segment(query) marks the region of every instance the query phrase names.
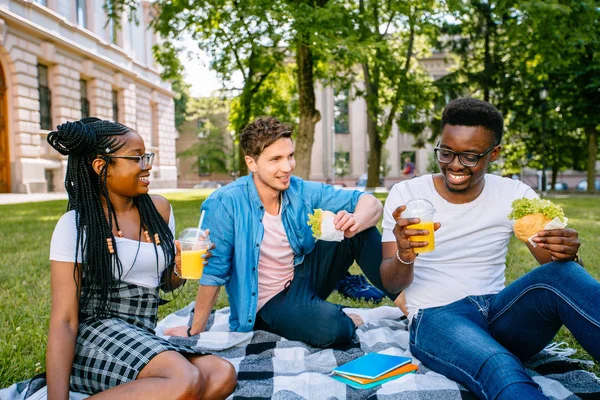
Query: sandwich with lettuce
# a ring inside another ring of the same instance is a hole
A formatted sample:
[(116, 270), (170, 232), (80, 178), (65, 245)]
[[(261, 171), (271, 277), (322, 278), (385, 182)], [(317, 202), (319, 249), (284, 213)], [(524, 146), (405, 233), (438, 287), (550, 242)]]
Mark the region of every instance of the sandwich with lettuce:
[(512, 211), (507, 218), (515, 221), (513, 229), (516, 237), (522, 241), (531, 243), (534, 248), (538, 245), (531, 240), (542, 230), (561, 229), (567, 226), (568, 219), (565, 216), (561, 207), (547, 200), (536, 198), (532, 199), (524, 198), (512, 201)]
[(330, 211), (319, 209), (314, 209), (312, 214), (308, 214), (308, 219), (307, 224), (311, 228), (313, 237), (317, 240), (330, 241), (335, 241), (340, 242), (344, 239), (344, 235), (343, 231), (337, 230), (333, 221), (336, 215)]

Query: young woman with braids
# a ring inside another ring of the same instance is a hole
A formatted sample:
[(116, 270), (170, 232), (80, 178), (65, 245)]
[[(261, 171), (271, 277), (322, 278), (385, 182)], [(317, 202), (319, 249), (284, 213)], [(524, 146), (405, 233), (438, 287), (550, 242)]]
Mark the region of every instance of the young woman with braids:
[(58, 222), (53, 235), (50, 252), (52, 304), (46, 359), (48, 399), (68, 399), (69, 390), (92, 394), (94, 399), (181, 399), (226, 398), (236, 387), (236, 371), (229, 362), (215, 356), (199, 353), (192, 348), (176, 345), (155, 335), (160, 290), (171, 291), (183, 283), (176, 275), (180, 266), (180, 257), (175, 255), (174, 220), (171, 206), (164, 197), (148, 195), (149, 176), (154, 154), (145, 154), (144, 142), (140, 135), (121, 124), (88, 117), (80, 121), (62, 124), (47, 136), (49, 144), (62, 154), (69, 156), (65, 184), (69, 197), (69, 210)]

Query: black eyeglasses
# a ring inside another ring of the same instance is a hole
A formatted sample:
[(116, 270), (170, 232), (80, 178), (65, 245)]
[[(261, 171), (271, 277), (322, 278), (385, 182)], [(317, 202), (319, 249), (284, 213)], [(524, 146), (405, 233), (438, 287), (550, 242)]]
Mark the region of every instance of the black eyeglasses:
[(108, 156), (112, 158), (117, 158), (132, 159), (137, 160), (142, 170), (144, 170), (152, 166), (155, 155), (154, 153), (147, 153), (140, 156)]
[(434, 151), (439, 162), (447, 164), (452, 162), (457, 155), (459, 160), (459, 161), (463, 166), (468, 167), (473, 167), (477, 165), (480, 159), (491, 151), (499, 145), (495, 144), (484, 152), (480, 154), (473, 153), (469, 152), (462, 152), (458, 153), (454, 151), (444, 148), (434, 147)]

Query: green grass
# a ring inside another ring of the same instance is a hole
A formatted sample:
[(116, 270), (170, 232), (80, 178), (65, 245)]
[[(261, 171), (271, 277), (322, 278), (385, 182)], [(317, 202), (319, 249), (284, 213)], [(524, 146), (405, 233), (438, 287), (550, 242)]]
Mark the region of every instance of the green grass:
[[(65, 210), (67, 201), (51, 201), (46, 202), (11, 205), (0, 205), (0, 251), (2, 255), (0, 269), (0, 314), (2, 322), (0, 326), (0, 388), (30, 377), (44, 370), (44, 358), (50, 306), (49, 267), (48, 255), (50, 239), (56, 223)], [(565, 209), (570, 225), (578, 230), (583, 244), (581, 252), (587, 268), (596, 278), (600, 278), (600, 200), (594, 197), (553, 199)], [(197, 225), (200, 204), (209, 192), (200, 190), (192, 192), (167, 194), (173, 206), (177, 220), (177, 232), (186, 227)], [(536, 263), (523, 244), (512, 239), (508, 255), (507, 278), (509, 282), (530, 270)], [(195, 298), (197, 283), (189, 282), (174, 300), (160, 309), (160, 318), (186, 305)], [(556, 340), (568, 342), (570, 346), (579, 349), (577, 357), (591, 359), (574, 340), (567, 330), (563, 328)], [(349, 301), (336, 293), (330, 297), (330, 301), (356, 307), (372, 307), (370, 303)], [(218, 308), (227, 306), (227, 299), (223, 289), (217, 303)], [(600, 366), (596, 365), (592, 371), (600, 375)], [(359, 273), (357, 265), (352, 267), (352, 273)], [(382, 202), (386, 195), (377, 193)]]

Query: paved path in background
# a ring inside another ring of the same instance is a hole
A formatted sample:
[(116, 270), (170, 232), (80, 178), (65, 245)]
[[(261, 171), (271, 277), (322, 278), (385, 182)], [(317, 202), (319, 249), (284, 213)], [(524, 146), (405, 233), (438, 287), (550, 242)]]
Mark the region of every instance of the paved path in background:
[[(18, 193), (0, 194), (0, 205), (7, 204), (13, 204), (35, 202), (47, 201), (56, 200), (67, 200), (67, 193), (54, 193), (36, 193), (28, 194)], [(188, 191), (192, 189), (171, 188), (173, 189), (161, 189), (151, 190), (150, 193), (158, 194), (163, 193), (180, 192)]]
[[(33, 194), (0, 194), (0, 205), (46, 201), (55, 200), (66, 200), (67, 196), (66, 193), (37, 193)], [(577, 192), (575, 193), (548, 193), (546, 197), (551, 198), (561, 198), (584, 197), (591, 197), (598, 196), (597, 194), (593, 195), (585, 193)], [(161, 189), (151, 190), (150, 193), (158, 194), (176, 192), (184, 192), (193, 190), (195, 189), (175, 188), (168, 189)], [(342, 189), (351, 190), (357, 189), (360, 190), (364, 190), (364, 188), (350, 187), (345, 187)], [(387, 192), (386, 188), (376, 188), (375, 192)]]

